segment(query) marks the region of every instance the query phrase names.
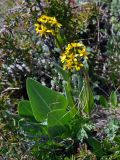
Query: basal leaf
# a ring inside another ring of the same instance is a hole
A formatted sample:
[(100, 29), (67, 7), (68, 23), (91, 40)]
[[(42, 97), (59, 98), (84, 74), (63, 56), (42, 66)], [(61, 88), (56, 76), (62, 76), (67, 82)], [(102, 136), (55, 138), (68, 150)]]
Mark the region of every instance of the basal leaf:
[(72, 118), (70, 112), (71, 111), (67, 111), (64, 109), (57, 109), (55, 110), (54, 110), (48, 113), (48, 120), (47, 118), (48, 124), (48, 131), (51, 136), (58, 136), (64, 134), (64, 132), (68, 131), (67, 130), (66, 126), (65, 125), (69, 123)]
[(65, 109), (57, 109), (55, 110), (54, 110), (48, 113), (48, 127), (54, 126), (57, 125), (62, 125), (67, 124), (70, 120), (71, 118), (70, 111), (66, 111)]
[(58, 109), (62, 109), (67, 107), (67, 101), (65, 97), (61, 94), (58, 92), (52, 90), (42, 85), (38, 82), (32, 79), (28, 78), (27, 81), (27, 90), (31, 105), (33, 112), (34, 115), (37, 121), (43, 122), (47, 117), (48, 112), (52, 111), (50, 110)]

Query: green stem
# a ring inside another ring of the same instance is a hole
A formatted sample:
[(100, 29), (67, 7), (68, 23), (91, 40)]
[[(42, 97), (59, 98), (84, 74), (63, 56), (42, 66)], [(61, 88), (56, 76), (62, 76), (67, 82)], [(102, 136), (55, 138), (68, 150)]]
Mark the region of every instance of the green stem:
[(70, 74), (69, 79), (70, 80), (66, 81), (65, 88), (66, 95), (69, 107), (72, 109), (75, 108), (75, 104), (72, 93), (71, 80), (71, 76)]
[(85, 80), (85, 84), (86, 88), (85, 86), (86, 90), (86, 92), (88, 104), (87, 112), (88, 110), (88, 115), (90, 118), (90, 115), (92, 108), (94, 104), (94, 100), (93, 93), (90, 86), (90, 81), (88, 73), (85, 69), (84, 67), (84, 74)]
[(55, 35), (55, 39), (57, 43), (57, 44), (61, 50), (62, 51), (63, 51), (62, 47), (57, 37)]

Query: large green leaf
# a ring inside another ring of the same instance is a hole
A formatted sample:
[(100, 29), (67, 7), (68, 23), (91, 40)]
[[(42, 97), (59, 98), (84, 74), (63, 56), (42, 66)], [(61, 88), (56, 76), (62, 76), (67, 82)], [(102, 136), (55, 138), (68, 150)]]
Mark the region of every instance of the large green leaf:
[(58, 109), (54, 110), (48, 113), (48, 127), (54, 126), (57, 125), (64, 125), (68, 123), (71, 119), (72, 118), (70, 112), (71, 111), (67, 111), (64, 109)]
[(65, 125), (69, 123), (72, 118), (70, 111), (66, 111), (65, 109), (57, 109), (55, 110), (54, 110), (48, 113), (48, 120), (47, 118), (48, 126), (48, 130), (50, 135), (55, 136), (62, 135), (65, 131), (66, 133), (67, 129)]
[(52, 90), (44, 86), (43, 86), (38, 82), (32, 79), (28, 78), (27, 81), (27, 90), (30, 101), (34, 116), (35, 116), (36, 120), (41, 122), (45, 120), (47, 117), (48, 112), (52, 111), (50, 110), (59, 109), (64, 109), (62, 108), (66, 109), (67, 105), (67, 101), (65, 97), (61, 94), (58, 92)]
[(34, 120), (34, 117), (31, 106), (29, 101), (25, 100), (24, 100), (20, 102), (18, 106), (18, 112), (20, 116), (29, 118), (33, 118)]

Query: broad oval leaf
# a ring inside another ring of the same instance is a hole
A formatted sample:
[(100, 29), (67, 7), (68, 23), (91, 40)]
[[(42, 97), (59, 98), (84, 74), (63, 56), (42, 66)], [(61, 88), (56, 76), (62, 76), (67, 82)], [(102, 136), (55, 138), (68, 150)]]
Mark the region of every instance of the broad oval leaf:
[(43, 86), (38, 82), (32, 79), (28, 78), (27, 81), (27, 90), (29, 98), (33, 112), (34, 115), (37, 121), (43, 122), (47, 117), (48, 112), (52, 111), (50, 110), (58, 109), (62, 109), (67, 107), (67, 101), (65, 97), (66, 96), (64, 96), (58, 92), (52, 90), (44, 86)]

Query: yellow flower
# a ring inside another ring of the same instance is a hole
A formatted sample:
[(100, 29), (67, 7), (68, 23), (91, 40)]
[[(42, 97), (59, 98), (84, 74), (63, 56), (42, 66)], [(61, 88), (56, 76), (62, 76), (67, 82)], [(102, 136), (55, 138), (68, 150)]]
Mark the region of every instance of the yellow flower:
[(42, 16), (38, 18), (38, 22), (50, 24), (52, 27), (53, 25), (59, 28), (63, 25), (61, 24), (57, 21), (55, 17), (51, 17), (44, 15), (42, 15)]
[(76, 65), (75, 68), (78, 72), (83, 66), (82, 62), (81, 64)]
[(65, 65), (64, 66), (65, 71), (67, 69), (68, 70), (72, 70), (73, 68), (73, 62), (70, 60), (69, 59)]
[(83, 68), (83, 61), (85, 57), (87, 60), (87, 53), (86, 48), (83, 44), (79, 43), (70, 43), (70, 45), (69, 43), (65, 49), (65, 52), (61, 54), (63, 55), (60, 56), (61, 61), (63, 64), (63, 69), (66, 70), (72, 71), (74, 70), (78, 71), (81, 70), (82, 66)]
[(66, 46), (66, 51), (68, 51), (72, 49), (73, 48), (71, 44), (68, 44), (67, 48)]
[(50, 33), (54, 36), (55, 36), (54, 30), (50, 29), (52, 30), (48, 30), (45, 32)]
[(44, 35), (46, 36), (46, 34), (47, 28), (45, 26), (41, 25), (40, 28), (41, 29), (38, 29), (37, 33), (40, 33), (41, 37)]
[(67, 57), (73, 61), (77, 61), (77, 59), (74, 54), (75, 53), (72, 53), (68, 55), (69, 56)]
[(50, 29), (52, 30), (47, 29), (46, 27), (41, 24), (42, 25), (38, 24), (35, 24), (36, 27), (36, 31), (38, 34), (39, 32), (42, 38), (43, 34), (46, 38), (47, 34), (48, 33), (52, 33), (50, 34), (55, 35), (54, 30)]
[(78, 50), (78, 51), (80, 55), (80, 56), (85, 58), (88, 59), (87, 54), (86, 48), (84, 46), (82, 50)]
[(54, 36), (55, 36), (56, 31), (57, 32), (56, 28), (58, 27), (59, 28), (62, 26), (56, 19), (55, 17), (51, 17), (44, 15), (43, 15), (37, 19), (38, 23), (35, 24), (36, 28), (36, 31), (38, 34), (39, 32), (42, 38), (43, 34), (46, 38), (48, 32), (50, 34)]
[(55, 25), (59, 28), (63, 25), (59, 23), (58, 22), (55, 17), (50, 17), (49, 20), (49, 24), (50, 22), (51, 26)]
[(71, 46), (75, 47), (73, 48), (79, 47), (83, 47), (85, 45), (78, 43), (71, 43)]
[(87, 54), (87, 52), (85, 48), (83, 48), (83, 51), (82, 49), (81, 53), (84, 57), (84, 58), (88, 59)]
[(66, 58), (66, 55), (64, 53), (61, 57), (61, 61), (63, 64)]
[(39, 19), (38, 17), (38, 22), (47, 23), (49, 19), (46, 15), (42, 15)]
[(37, 27), (41, 26), (37, 23), (34, 25)]

